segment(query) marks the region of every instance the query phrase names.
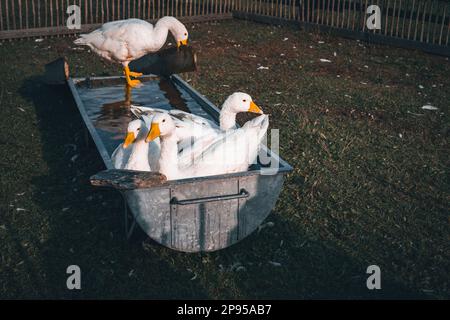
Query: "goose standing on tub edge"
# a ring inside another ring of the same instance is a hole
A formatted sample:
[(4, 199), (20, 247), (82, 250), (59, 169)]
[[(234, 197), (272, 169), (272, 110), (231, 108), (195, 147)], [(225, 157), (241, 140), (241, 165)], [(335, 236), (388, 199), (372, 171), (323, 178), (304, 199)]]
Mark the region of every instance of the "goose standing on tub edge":
[(187, 45), (188, 41), (188, 32), (185, 26), (175, 18), (170, 16), (165, 16), (157, 21), (155, 26), (143, 20), (137, 19), (131, 19), (109, 22), (104, 24), (99, 28), (87, 34), (83, 34), (73, 42), (78, 45), (87, 45), (96, 53), (100, 56), (110, 61), (122, 63), (126, 80), (128, 85), (132, 87), (139, 85), (140, 81), (136, 79), (132, 81), (131, 77), (138, 77), (143, 74), (130, 71), (128, 64), (132, 61), (138, 59), (146, 54), (159, 51), (165, 43), (169, 32), (174, 36), (178, 47), (182, 45)]

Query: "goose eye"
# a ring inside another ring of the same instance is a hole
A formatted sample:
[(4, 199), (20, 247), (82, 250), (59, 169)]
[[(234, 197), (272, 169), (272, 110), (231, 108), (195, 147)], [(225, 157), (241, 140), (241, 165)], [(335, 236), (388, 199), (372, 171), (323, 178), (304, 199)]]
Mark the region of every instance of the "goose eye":
[(244, 99), (243, 98), (243, 102), (246, 102), (248, 100)]
[(137, 131), (140, 131), (140, 128), (137, 128)]
[(163, 119), (162, 122), (165, 122), (167, 120)]
[(187, 36), (187, 33), (184, 33), (185, 36)]

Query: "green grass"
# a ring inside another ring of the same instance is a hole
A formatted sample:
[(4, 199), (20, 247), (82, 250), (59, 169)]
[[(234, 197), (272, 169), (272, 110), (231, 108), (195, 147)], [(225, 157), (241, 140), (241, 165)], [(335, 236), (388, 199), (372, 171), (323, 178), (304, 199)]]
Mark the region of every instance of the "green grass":
[[(218, 105), (233, 91), (247, 91), (271, 118), (271, 127), (281, 129), (280, 153), (295, 169), (288, 176), (278, 203), (266, 221), (274, 222), (228, 249), (206, 254), (185, 254), (162, 247), (140, 234), (130, 242), (124, 241), (122, 203), (118, 193), (92, 188), (87, 179), (103, 167), (95, 148), (85, 148), (82, 123), (68, 89), (46, 87), (38, 81), (44, 64), (62, 55), (68, 56), (73, 76), (118, 75), (120, 67), (102, 61), (91, 53), (73, 50), (72, 39), (57, 38), (36, 42), (29, 40), (1, 43), (0, 94), (0, 298), (409, 298), (449, 298), (449, 186), (448, 171), (449, 137), (450, 67), (448, 59), (407, 50), (378, 46), (290, 29), (238, 21), (188, 26), (199, 58), (200, 69), (197, 73), (184, 75), (191, 85)], [(66, 267), (71, 264), (80, 265), (82, 272), (82, 291), (73, 292), (66, 289)], [(366, 289), (366, 267), (373, 263), (382, 269), (382, 290), (373, 292)], [(429, 102), (439, 111), (425, 111), (420, 108)], [(269, 70), (257, 70), (260, 63)], [(320, 58), (329, 59), (332, 63), (320, 62)], [(275, 266), (268, 261), (277, 262), (282, 266)]]

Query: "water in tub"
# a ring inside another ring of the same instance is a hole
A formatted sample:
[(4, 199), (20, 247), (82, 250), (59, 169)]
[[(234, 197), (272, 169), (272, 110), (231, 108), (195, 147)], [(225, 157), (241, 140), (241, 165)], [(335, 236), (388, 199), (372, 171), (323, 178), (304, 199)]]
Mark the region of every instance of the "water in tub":
[(129, 109), (130, 104), (169, 110), (173, 109), (177, 109), (204, 117), (210, 120), (213, 120), (189, 94), (176, 84), (168, 80), (156, 78), (148, 81), (143, 81), (141, 87), (131, 89), (131, 91), (126, 89), (122, 82), (114, 82), (110, 85), (103, 83), (95, 83), (95, 85), (79, 85), (78, 91), (87, 113), (105, 146), (106, 149), (110, 156), (119, 144), (122, 143), (125, 136), (128, 123), (132, 120), (132, 115)]

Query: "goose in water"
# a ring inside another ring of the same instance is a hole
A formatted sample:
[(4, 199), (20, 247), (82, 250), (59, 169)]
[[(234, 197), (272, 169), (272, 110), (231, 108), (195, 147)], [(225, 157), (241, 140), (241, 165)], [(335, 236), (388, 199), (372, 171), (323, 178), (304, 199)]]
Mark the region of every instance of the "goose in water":
[[(250, 95), (240, 92), (235, 92), (225, 100), (220, 111), (220, 128), (212, 121), (206, 119), (200, 116), (175, 109), (169, 110), (137, 106), (131, 106), (131, 111), (135, 116), (139, 117), (143, 115), (150, 116), (162, 113), (169, 114), (174, 122), (176, 129), (176, 135), (179, 139), (178, 150), (181, 151), (189, 147), (191, 151), (179, 160), (184, 163), (195, 157), (197, 153), (211, 144), (222, 131), (236, 129), (236, 114), (242, 112), (250, 112), (259, 114), (263, 113), (259, 107), (255, 104)], [(194, 150), (192, 143), (199, 140)], [(202, 139), (200, 143), (199, 139)]]
[[(228, 97), (221, 106), (219, 121), (220, 121), (220, 130), (224, 131), (236, 128), (236, 114), (243, 112), (250, 112), (260, 114), (264, 112), (255, 104), (250, 95), (240, 92), (235, 92)], [(174, 109), (168, 111), (163, 109), (153, 108), (133, 105), (131, 108), (132, 113), (138, 117), (142, 115), (146, 115), (148, 116), (157, 113), (169, 113), (178, 126), (176, 128), (180, 128), (181, 124), (180, 122), (185, 122), (185, 126), (183, 128), (183, 133), (177, 134), (180, 136), (186, 135), (187, 137), (191, 136), (191, 130), (193, 127), (198, 125), (198, 129), (204, 128), (204, 130), (213, 129), (218, 129), (219, 127), (213, 122), (197, 115)]]
[(141, 119), (137, 119), (132, 121), (128, 124), (126, 137), (123, 143), (116, 148), (111, 157), (115, 168), (122, 169), (144, 171), (158, 171), (159, 167), (159, 159), (160, 147), (159, 138), (149, 143), (145, 141), (151, 121), (152, 120), (144, 115)]
[[(220, 133), (215, 140), (211, 144), (196, 155), (194, 161), (187, 164), (178, 162), (179, 158), (177, 143), (176, 126), (171, 116), (166, 113), (155, 114), (152, 120), (151, 127), (146, 139), (148, 143), (160, 137), (160, 146), (159, 171), (166, 176), (168, 180), (182, 179), (194, 177), (217, 175), (245, 171), (256, 159), (259, 146), (267, 130), (269, 122), (267, 115), (262, 115), (248, 122), (241, 128)], [(191, 146), (195, 150), (197, 141)]]

